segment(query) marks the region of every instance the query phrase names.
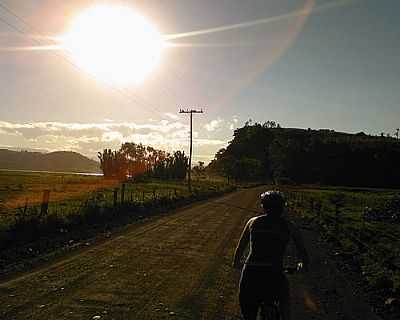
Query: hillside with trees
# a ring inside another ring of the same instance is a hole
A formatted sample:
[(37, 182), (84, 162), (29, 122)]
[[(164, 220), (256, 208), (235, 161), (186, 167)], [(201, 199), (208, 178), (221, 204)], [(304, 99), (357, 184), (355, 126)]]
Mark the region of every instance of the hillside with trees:
[(104, 149), (104, 151), (97, 154), (100, 161), (100, 166), (106, 178), (115, 178), (123, 180), (127, 178), (132, 179), (145, 176), (167, 180), (181, 180), (185, 179), (188, 166), (188, 158), (183, 151), (176, 151), (171, 154), (165, 151), (156, 149), (152, 147), (134, 143), (124, 143), (119, 150)]
[(319, 130), (287, 128), (281, 128), (277, 123), (270, 121), (263, 124), (247, 122), (244, 126), (234, 131), (233, 139), (226, 148), (219, 150), (206, 170), (234, 179), (246, 181), (272, 181), (278, 183), (311, 184), (375, 187), (387, 187), (396, 188), (400, 187), (400, 139), (383, 135), (379, 136), (371, 136), (362, 132), (355, 134), (342, 133), (331, 130)]
[(6, 149), (0, 149), (0, 169), (17, 170), (47, 171), (64, 172), (73, 172), (96, 173), (100, 172), (99, 163), (75, 152), (65, 151), (60, 151), (47, 153), (23, 151), (14, 151)]

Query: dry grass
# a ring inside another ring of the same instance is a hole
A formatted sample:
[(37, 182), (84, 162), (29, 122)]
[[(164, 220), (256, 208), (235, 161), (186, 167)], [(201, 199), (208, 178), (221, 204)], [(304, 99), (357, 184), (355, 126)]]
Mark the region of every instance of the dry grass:
[(97, 190), (111, 188), (117, 186), (120, 182), (116, 180), (107, 180), (101, 177), (95, 176), (83, 176), (68, 174), (34, 173), (10, 172), (0, 171), (0, 207), (4, 210), (13, 209), (25, 206), (26, 202), (29, 206), (41, 204), (44, 190), (50, 190), (51, 194), (51, 201), (56, 202), (80, 198)]

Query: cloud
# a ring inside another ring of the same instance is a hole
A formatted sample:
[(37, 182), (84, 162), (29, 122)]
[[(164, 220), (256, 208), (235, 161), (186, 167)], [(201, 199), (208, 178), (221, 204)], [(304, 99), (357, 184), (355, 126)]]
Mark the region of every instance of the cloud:
[(221, 125), (223, 122), (223, 120), (221, 119), (215, 119), (217, 120), (213, 120), (206, 124), (204, 126), (205, 129), (210, 132), (213, 131), (217, 130)]
[[(106, 148), (118, 149), (122, 143), (127, 142), (141, 143), (168, 151), (179, 150), (187, 150), (189, 143), (188, 136), (189, 126), (178, 121), (166, 120), (160, 120), (156, 122), (144, 123), (140, 124), (131, 122), (112, 122), (106, 121), (102, 123), (74, 123), (52, 122), (20, 123), (15, 123), (0, 121), (0, 145), (7, 145), (20, 148), (41, 149), (45, 149), (50, 151), (61, 150), (70, 150), (78, 152), (95, 159), (98, 152)], [(194, 157), (207, 157), (215, 152), (220, 148), (226, 145), (226, 141), (218, 139), (202, 139), (200, 132), (195, 132), (193, 142), (195, 150)], [(220, 123), (215, 124), (209, 124), (215, 129)], [(208, 158), (212, 159), (213, 155)]]
[(103, 123), (88, 123), (84, 124), (80, 123), (41, 122), (25, 124), (12, 123), (0, 121), (0, 130), (13, 134), (18, 134), (22, 135), (26, 138), (35, 138), (50, 133), (57, 133), (57, 135), (63, 135), (67, 136), (80, 137), (83, 135), (101, 135), (105, 132), (109, 132), (116, 131), (120, 132), (124, 135), (128, 135), (138, 131), (143, 133), (155, 131), (165, 133), (185, 128), (188, 130), (188, 126), (178, 122), (170, 122), (167, 120), (160, 120), (157, 124), (153, 123), (149, 124), (140, 124), (124, 122), (122, 123), (111, 123), (107, 122)]
[(207, 139), (193, 139), (193, 144), (196, 145), (213, 145), (222, 146), (226, 144), (227, 142), (223, 140)]
[(164, 115), (173, 120), (177, 120), (179, 118), (178, 115), (170, 113), (164, 113)]
[(123, 142), (124, 137), (122, 133), (117, 131), (111, 131), (103, 133), (103, 134), (101, 138), (102, 141), (105, 142), (113, 141), (115, 140), (119, 142)]
[(236, 115), (232, 117), (232, 121), (229, 124), (229, 128), (231, 131), (234, 130), (237, 126), (239, 121), (238, 116), (236, 116)]

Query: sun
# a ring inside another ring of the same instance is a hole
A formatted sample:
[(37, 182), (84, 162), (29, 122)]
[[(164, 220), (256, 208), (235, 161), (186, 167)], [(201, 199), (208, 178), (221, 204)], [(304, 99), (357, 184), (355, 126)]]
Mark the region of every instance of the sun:
[(97, 79), (114, 85), (125, 86), (141, 83), (160, 62), (162, 51), (165, 46), (163, 37), (152, 24), (129, 7), (110, 5), (98, 5), (87, 9), (78, 15), (73, 21), (68, 31), (61, 38), (62, 46), (77, 66), (92, 75)]

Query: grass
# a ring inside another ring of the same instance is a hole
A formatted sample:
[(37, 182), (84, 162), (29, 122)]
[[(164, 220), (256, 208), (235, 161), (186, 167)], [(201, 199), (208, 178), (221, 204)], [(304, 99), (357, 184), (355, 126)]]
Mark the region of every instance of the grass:
[(8, 209), (22, 207), (27, 203), (33, 205), (41, 203), (43, 191), (47, 189), (51, 191), (51, 197), (53, 201), (59, 201), (72, 199), (87, 195), (90, 192), (103, 188), (108, 188), (117, 185), (118, 181), (106, 180), (98, 176), (84, 176), (69, 174), (60, 174), (32, 172), (0, 171), (0, 210), (4, 211)]
[[(101, 199), (105, 205), (111, 205), (113, 202), (113, 190), (120, 187), (119, 181), (107, 179), (97, 176), (83, 176), (67, 174), (59, 174), (45, 173), (0, 171), (0, 216), (10, 215), (16, 213), (26, 205), (30, 207), (41, 205), (44, 190), (50, 190), (50, 211), (57, 206), (63, 207), (63, 210), (68, 211), (69, 207), (77, 207), (89, 199)], [(164, 196), (176, 190), (180, 195), (188, 195), (187, 186), (181, 181), (170, 182), (153, 180), (135, 183), (126, 183), (125, 198), (127, 200), (133, 199), (143, 201), (143, 191), (146, 200), (153, 197), (154, 191), (157, 196)], [(204, 191), (206, 189), (220, 188), (227, 183), (205, 180), (194, 181), (193, 186), (194, 190)]]
[[(364, 211), (366, 206), (374, 208), (397, 195), (398, 191), (386, 190), (339, 188), (315, 188), (298, 187), (296, 188), (287, 188), (292, 209), (300, 216), (302, 220), (316, 225), (327, 240), (335, 244), (338, 254), (344, 257), (346, 262), (362, 274), (369, 287), (377, 291), (383, 300), (393, 296), (400, 296), (400, 224), (388, 221), (369, 221), (364, 219)], [(334, 201), (340, 199), (336, 215), (336, 205)], [(322, 207), (319, 211), (318, 204)]]
[[(185, 181), (171, 181), (147, 180), (121, 183), (115, 180), (107, 180), (102, 177), (64, 174), (9, 172), (0, 172), (0, 260), (3, 260), (1, 252), (10, 251), (36, 241), (43, 241), (49, 246), (58, 238), (62, 242), (67, 238), (71, 238), (74, 232), (78, 238), (93, 236), (91, 229), (107, 230), (117, 225), (122, 225), (149, 215), (168, 210), (198, 200), (221, 194), (235, 188), (222, 181), (216, 181), (204, 179), (193, 181), (191, 194), (188, 190)], [(44, 190), (50, 190), (50, 199), (46, 213), (41, 210), (41, 204)], [(124, 197), (121, 196), (124, 189)]]

